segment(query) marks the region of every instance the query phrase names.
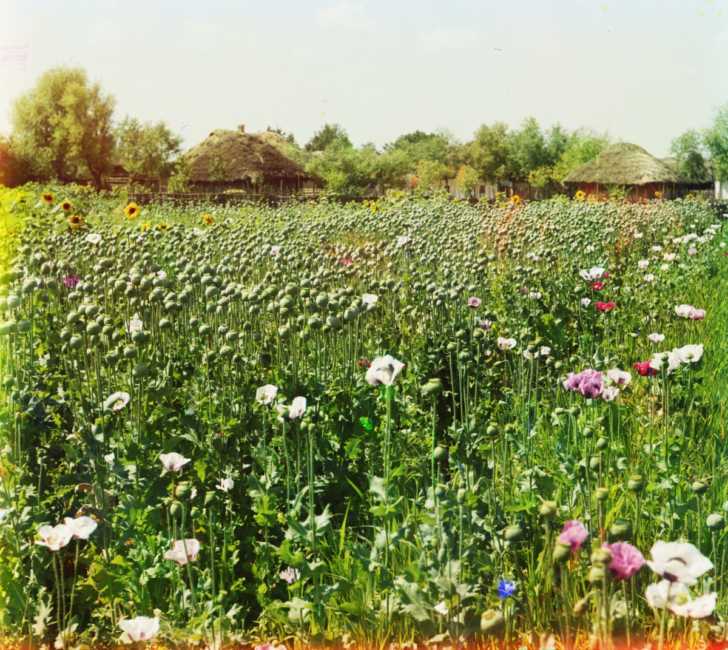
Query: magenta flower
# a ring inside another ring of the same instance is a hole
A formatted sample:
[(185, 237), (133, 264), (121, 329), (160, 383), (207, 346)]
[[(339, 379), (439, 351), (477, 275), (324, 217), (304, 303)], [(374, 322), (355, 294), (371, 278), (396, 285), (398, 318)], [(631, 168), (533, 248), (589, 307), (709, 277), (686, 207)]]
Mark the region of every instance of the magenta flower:
[(564, 525), (561, 533), (558, 538), (558, 541), (563, 544), (571, 547), (572, 552), (577, 552), (588, 537), (588, 532), (582, 523), (577, 520), (568, 520)]
[(80, 276), (72, 274), (64, 277), (63, 279), (63, 283), (67, 288), (72, 289), (76, 287), (80, 280)]
[(621, 580), (627, 580), (637, 573), (646, 562), (641, 552), (634, 546), (626, 542), (617, 542), (612, 544), (604, 544), (603, 547), (609, 550), (612, 556), (611, 562), (609, 568), (616, 577)]
[(563, 382), (563, 385), (566, 390), (575, 391), (579, 388), (579, 386), (581, 379), (580, 374), (582, 373), (576, 374), (571, 372)]
[(593, 399), (602, 395), (604, 387), (604, 375), (599, 371), (589, 368), (577, 374), (570, 373), (562, 384), (565, 389), (571, 391), (577, 391), (586, 398)]

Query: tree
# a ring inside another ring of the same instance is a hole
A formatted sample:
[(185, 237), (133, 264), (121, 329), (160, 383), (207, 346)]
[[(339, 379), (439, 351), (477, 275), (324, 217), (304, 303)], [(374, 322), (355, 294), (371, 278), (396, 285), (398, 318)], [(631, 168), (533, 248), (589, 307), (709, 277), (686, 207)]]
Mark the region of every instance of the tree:
[(325, 150), (314, 153), (306, 166), (307, 171), (320, 177), (325, 181), (327, 189), (331, 192), (342, 194), (363, 194), (371, 191), (377, 183), (377, 164), (379, 156), (373, 146), (367, 146), (357, 149), (350, 145), (340, 142), (329, 145)]
[(325, 124), (320, 130), (316, 132), (309, 142), (305, 146), (306, 151), (314, 152), (315, 151), (324, 151), (333, 145), (351, 147), (353, 146), (345, 130), (337, 124)]
[(468, 197), (472, 196), (473, 192), (478, 185), (480, 181), (477, 171), (472, 167), (468, 165), (461, 165), (459, 168), (454, 180), (454, 186), (460, 193)]
[(694, 130), (688, 130), (673, 140), (671, 146), (671, 153), (675, 156), (678, 174), (681, 179), (688, 182), (697, 183), (706, 182), (710, 177), (703, 152), (702, 138), (698, 132)]
[(475, 132), (473, 141), (470, 145), (467, 157), (471, 166), (475, 169), (483, 180), (494, 182), (500, 181), (508, 178), (512, 167), (510, 154), (508, 126), (501, 122), (497, 122), (490, 126), (484, 124)]
[(12, 141), (0, 137), (0, 185), (11, 187), (21, 185), (31, 179), (31, 166), (29, 161), (20, 156), (14, 148)]
[(34, 88), (17, 100), (13, 108), (13, 139), (17, 144), (19, 154), (32, 162), (34, 175), (44, 178), (54, 177), (60, 180), (74, 180), (86, 174), (92, 178), (95, 186), (100, 189), (103, 175), (110, 167), (113, 148), (112, 119), (114, 100), (110, 95), (103, 95), (98, 84), (90, 85), (83, 69), (58, 67), (50, 70), (43, 74)]
[(155, 124), (148, 123), (144, 124), (135, 118), (126, 117), (117, 127), (115, 131), (116, 141), (116, 156), (118, 161), (132, 177), (151, 178), (168, 178), (173, 170), (173, 161), (180, 151), (181, 138), (175, 134), (161, 121)]
[(705, 131), (703, 141), (710, 154), (714, 176), (716, 180), (723, 181), (728, 180), (728, 104), (720, 109), (712, 126)]
[(510, 154), (513, 164), (514, 177), (518, 180), (526, 180), (532, 171), (549, 164), (549, 153), (547, 149), (546, 140), (535, 118), (529, 117), (523, 123), (520, 130), (511, 133), (509, 140)]
[(444, 183), (451, 176), (451, 169), (445, 164), (435, 160), (422, 160), (417, 164), (416, 173), (418, 181), (418, 188), (425, 191), (443, 188)]
[(552, 174), (553, 179), (559, 183), (563, 183), (564, 178), (574, 169), (596, 158), (609, 143), (609, 139), (606, 135), (600, 136), (585, 130), (577, 130), (570, 134), (568, 143), (560, 158), (553, 167)]

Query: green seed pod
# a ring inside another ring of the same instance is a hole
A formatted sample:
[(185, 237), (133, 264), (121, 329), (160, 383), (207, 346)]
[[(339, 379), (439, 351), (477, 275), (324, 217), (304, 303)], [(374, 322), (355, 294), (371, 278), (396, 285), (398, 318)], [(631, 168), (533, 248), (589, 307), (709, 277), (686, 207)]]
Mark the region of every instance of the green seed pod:
[(594, 549), (591, 555), (591, 560), (592, 564), (602, 566), (602, 567), (607, 565), (611, 562), (612, 558), (612, 553), (606, 548), (601, 547)]
[(598, 456), (592, 456), (589, 461), (589, 465), (590, 469), (595, 470), (599, 469), (601, 462), (601, 458)]
[(83, 344), (82, 338), (78, 336), (72, 336), (68, 342), (68, 343), (70, 349), (77, 350), (81, 348)]
[(447, 449), (442, 446), (437, 445), (433, 452), (434, 459), (438, 461), (447, 459)]
[(188, 481), (184, 481), (179, 483), (175, 486), (174, 494), (175, 498), (184, 499), (190, 494), (191, 490), (191, 485)]
[(180, 515), (182, 511), (182, 504), (178, 501), (173, 501), (170, 506), (170, 512), (172, 516), (176, 517)]
[(142, 346), (149, 342), (150, 338), (149, 334), (144, 331), (136, 331), (132, 333), (131, 338), (135, 345)]
[(706, 482), (699, 480), (695, 480), (691, 486), (691, 490), (697, 495), (702, 495), (707, 491), (709, 486)]
[(599, 450), (603, 450), (607, 448), (609, 443), (608, 439), (604, 437), (599, 437), (596, 442), (596, 448)]
[(455, 352), (457, 349), (457, 343), (455, 342), (449, 342), (446, 347), (447, 351), (450, 352)]
[(638, 493), (642, 491), (644, 487), (644, 480), (642, 476), (638, 474), (633, 474), (628, 480), (627, 486), (629, 490), (635, 493)]
[(442, 390), (442, 381), (438, 378), (430, 378), (421, 388), (421, 393), (423, 397), (430, 396), (435, 396), (439, 394)]
[(718, 530), (722, 529), (725, 523), (723, 515), (719, 513), (712, 513), (707, 517), (706, 522), (708, 528), (712, 530)]
[(587, 581), (591, 584), (599, 584), (605, 579), (606, 573), (604, 567), (600, 566), (592, 566), (589, 571), (587, 577)]
[(598, 501), (606, 501), (609, 497), (609, 489), (605, 487), (598, 487), (595, 492), (595, 496)]
[(139, 379), (148, 377), (151, 375), (151, 371), (150, 367), (146, 364), (141, 362), (136, 364), (133, 370), (133, 377)]
[(631, 525), (629, 521), (622, 519), (617, 519), (610, 527), (609, 532), (610, 538), (618, 540), (629, 538), (631, 534)]
[(172, 323), (170, 319), (166, 318), (162, 318), (159, 322), (159, 326), (160, 330), (170, 330), (172, 327)]
[(522, 537), (523, 533), (522, 528), (518, 525), (510, 525), (504, 529), (504, 537), (507, 541), (512, 542), (518, 541)]
[(553, 555), (553, 560), (558, 563), (564, 561), (569, 557), (571, 553), (571, 549), (570, 545), (557, 542), (554, 548)]
[(551, 518), (557, 513), (558, 507), (557, 503), (554, 501), (546, 500), (541, 503), (539, 510), (540, 516), (547, 518)]
[(504, 616), (499, 610), (489, 609), (481, 614), (480, 625), (481, 631), (488, 634), (492, 634), (498, 631), (498, 629), (504, 624)]

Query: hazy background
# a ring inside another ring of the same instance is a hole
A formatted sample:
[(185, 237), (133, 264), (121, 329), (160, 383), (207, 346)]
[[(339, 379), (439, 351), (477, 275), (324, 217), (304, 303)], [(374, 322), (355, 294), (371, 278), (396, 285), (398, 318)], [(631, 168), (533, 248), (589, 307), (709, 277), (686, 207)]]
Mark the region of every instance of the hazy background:
[(355, 144), (370, 142), (381, 145), (406, 131), (444, 128), (464, 140), (482, 123), (502, 120), (514, 126), (531, 114), (545, 127), (558, 120), (569, 129), (585, 126), (643, 146), (658, 156), (667, 155), (671, 139), (686, 129), (707, 127), (719, 105), (728, 101), (728, 0), (628, 0), (605, 2), (587, 0), (433, 1), (428, 0), (194, 1), (58, 1), (0, 0), (0, 132), (9, 133), (12, 100), (32, 86), (43, 70), (56, 65), (81, 66), (117, 100), (116, 116), (133, 115), (143, 120), (165, 120), (190, 147), (216, 128), (233, 128), (244, 122), (251, 132), (271, 126), (291, 131), (303, 143), (326, 121), (343, 124)]

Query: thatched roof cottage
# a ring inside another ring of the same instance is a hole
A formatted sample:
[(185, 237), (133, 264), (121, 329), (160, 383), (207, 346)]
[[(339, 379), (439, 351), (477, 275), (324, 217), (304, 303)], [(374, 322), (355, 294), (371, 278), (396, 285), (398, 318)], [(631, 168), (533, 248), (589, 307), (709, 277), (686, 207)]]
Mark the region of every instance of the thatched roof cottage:
[(593, 160), (577, 168), (567, 175), (564, 181), (573, 191), (581, 190), (587, 194), (604, 194), (614, 187), (625, 188), (630, 199), (654, 198), (658, 191), (664, 198), (673, 195), (680, 181), (675, 170), (637, 145), (628, 143), (619, 143), (607, 147)]
[(294, 193), (313, 187), (321, 187), (320, 179), (307, 173), (300, 165), (285, 156), (277, 149), (254, 135), (246, 134), (242, 125), (237, 131), (227, 130), (215, 130), (202, 142), (185, 153), (184, 157), (189, 169), (189, 182), (191, 187), (197, 190), (218, 192), (233, 189), (237, 189), (265, 193)]

